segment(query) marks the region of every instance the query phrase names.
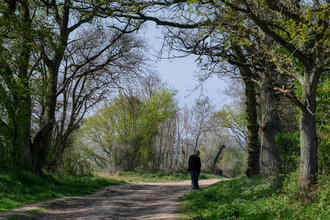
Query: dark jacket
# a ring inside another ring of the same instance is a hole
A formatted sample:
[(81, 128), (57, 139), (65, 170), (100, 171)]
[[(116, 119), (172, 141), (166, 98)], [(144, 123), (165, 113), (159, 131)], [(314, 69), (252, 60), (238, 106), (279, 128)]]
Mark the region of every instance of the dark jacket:
[(188, 166), (188, 171), (193, 171), (200, 172), (201, 170), (201, 164), (200, 157), (198, 155), (194, 154), (189, 157)]

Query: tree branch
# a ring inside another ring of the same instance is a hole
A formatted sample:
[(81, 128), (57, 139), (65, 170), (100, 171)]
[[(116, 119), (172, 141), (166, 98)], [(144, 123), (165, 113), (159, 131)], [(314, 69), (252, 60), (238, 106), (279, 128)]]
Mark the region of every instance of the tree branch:
[(299, 100), (298, 101), (294, 93), (291, 89), (284, 90), (284, 85), (283, 88), (281, 88), (275, 87), (274, 90), (277, 91), (282, 92), (284, 96), (288, 98), (303, 111), (306, 112), (311, 112), (306, 108), (308, 107), (304, 106)]
[(243, 12), (247, 14), (255, 23), (257, 25), (267, 34), (271, 37), (290, 52), (301, 62), (304, 63), (307, 56), (301, 51), (292, 44), (287, 41), (272, 30), (267, 27), (266, 23), (253, 13), (250, 7), (245, 0), (240, 0), (243, 5), (245, 8), (245, 10), (239, 8), (230, 4), (226, 1), (225, 0), (221, 0), (223, 3), (229, 6), (235, 10), (238, 10)]
[[(290, 18), (296, 21), (304, 23), (309, 23), (298, 14), (291, 13), (288, 9), (288, 8), (283, 5), (280, 6), (282, 7), (278, 7), (278, 6), (273, 3), (275, 3), (274, 0), (266, 0), (266, 2), (270, 9), (274, 10), (281, 13)], [(277, 2), (279, 2), (278, 0)]]
[(76, 67), (76, 68), (70, 76), (66, 79), (61, 88), (57, 91), (55, 95), (56, 97), (60, 95), (64, 90), (73, 77), (75, 76), (79, 69), (80, 69), (88, 63), (94, 60), (99, 57), (102, 53), (108, 49), (124, 35), (126, 30), (128, 27), (130, 23), (129, 21), (122, 31), (110, 44), (105, 47), (98, 53), (90, 58), (89, 58), (77, 66)]

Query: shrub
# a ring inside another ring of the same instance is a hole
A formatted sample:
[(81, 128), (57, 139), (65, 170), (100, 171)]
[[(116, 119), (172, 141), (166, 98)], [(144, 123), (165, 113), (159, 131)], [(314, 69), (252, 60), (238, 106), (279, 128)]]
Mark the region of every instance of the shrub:
[(300, 149), (300, 136), (299, 132), (294, 132), (296, 133), (279, 133), (275, 136), (276, 144), (279, 148), (281, 151), (281, 155), (280, 159), (281, 163), (279, 169), (280, 173), (287, 173), (295, 171), (297, 168), (299, 163)]

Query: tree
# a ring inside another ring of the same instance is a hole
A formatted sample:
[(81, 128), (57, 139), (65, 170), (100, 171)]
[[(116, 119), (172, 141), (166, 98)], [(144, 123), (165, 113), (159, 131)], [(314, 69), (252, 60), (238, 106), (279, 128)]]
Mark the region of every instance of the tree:
[[(12, 155), (16, 154), (18, 158), (22, 158), (24, 169), (41, 174), (43, 166), (47, 158), (52, 145), (52, 130), (56, 123), (56, 111), (58, 98), (74, 78), (83, 69), (92, 61), (101, 58), (103, 53), (108, 50), (118, 39), (139, 29), (141, 23), (137, 22), (132, 23), (130, 19), (115, 17), (116, 25), (105, 27), (100, 18), (109, 18), (115, 10), (130, 11), (131, 6), (118, 4), (117, 2), (101, 2), (87, 1), (61, 0), (48, 1), (41, 0), (37, 1), (1, 1), (1, 19), (3, 23), (1, 34), (1, 50), (4, 56), (1, 57), (1, 67), (2, 95), (6, 94), (1, 101), (3, 108), (2, 114), (7, 118), (1, 122), (1, 137), (13, 137), (8, 146), (1, 145), (4, 151), (8, 149), (15, 149), (15, 153), (8, 152)], [(77, 43), (80, 39), (72, 39), (77, 30), (87, 24), (92, 24), (101, 29), (108, 28), (119, 31), (110, 44), (103, 44), (101, 50), (79, 63), (72, 63), (67, 70), (63, 64), (66, 50), (70, 44)], [(41, 114), (37, 116), (32, 115), (32, 104), (40, 103)], [(61, 85), (58, 84), (65, 73), (71, 71), (71, 75), (64, 79)], [(31, 123), (39, 124), (39, 128), (31, 129)], [(40, 122), (31, 121), (32, 116), (35, 119), (40, 118)], [(32, 97), (42, 96), (39, 100), (32, 100)], [(34, 87), (39, 81), (41, 82), (42, 87)], [(7, 59), (9, 57), (15, 57), (15, 60)], [(7, 129), (13, 126), (13, 130)], [(18, 165), (19, 161), (13, 162)], [(12, 27), (16, 28), (12, 31)]]
[[(53, 24), (41, 24), (44, 28), (48, 29), (50, 34), (46, 36), (46, 39), (38, 42), (40, 49), (40, 57), (46, 66), (48, 74), (46, 88), (46, 92), (49, 96), (45, 100), (43, 113), (41, 119), (41, 125), (43, 126), (53, 120), (55, 120), (55, 114), (57, 99), (59, 93), (58, 88), (58, 83), (59, 75), (61, 71), (60, 66), (63, 59), (65, 50), (69, 44), (71, 35), (84, 24), (95, 22), (98, 23), (96, 19), (101, 17), (106, 18), (112, 16), (112, 8), (114, 11), (117, 6), (112, 4), (100, 3), (94, 4), (93, 1), (84, 1), (86, 2), (65, 0), (64, 2), (57, 3), (56, 1), (48, 2), (43, 1), (43, 7), (50, 11), (49, 15), (47, 17), (52, 21), (56, 22)], [(97, 52), (81, 63), (72, 64), (74, 70), (71, 76), (67, 78), (63, 85), (65, 86), (80, 69), (84, 68), (89, 61), (97, 59), (124, 35), (133, 32), (134, 28), (130, 21), (126, 20), (123, 27), (110, 43), (106, 44)], [(52, 134), (50, 131), (40, 146), (36, 146), (38, 154), (38, 159), (35, 163), (35, 172), (40, 173), (44, 164), (51, 147)], [(58, 32), (53, 28), (54, 24), (59, 31)], [(104, 61), (106, 62), (110, 62), (110, 57)], [(100, 22), (99, 24), (100, 28), (103, 28)]]
[[(279, 94), (276, 94), (274, 90), (274, 82), (276, 78), (276, 68), (271, 68), (275, 65), (269, 65), (268, 69), (271, 71), (259, 74), (260, 78), (259, 84), (261, 95), (260, 94), (261, 102), (261, 119), (260, 126), (261, 136), (260, 134), (261, 142), (260, 162), (261, 172), (265, 175), (271, 175), (275, 174), (278, 169), (280, 165), (280, 160), (281, 152), (279, 148), (276, 144), (275, 137), (277, 134), (281, 132), (282, 126), (280, 117), (280, 113), (278, 109), (278, 104), (280, 100)], [(270, 76), (265, 75), (270, 73)]]
[[(328, 48), (329, 44), (328, 37), (328, 3), (321, 3), (318, 1), (295, 1), (293, 5), (288, 1), (268, 1), (263, 2), (245, 1), (229, 1), (223, 0), (216, 2), (213, 1), (205, 2), (197, 1), (189, 1), (191, 8), (196, 7), (202, 6), (209, 9), (220, 10), (221, 13), (215, 13), (213, 17), (218, 25), (218, 30), (223, 31), (226, 26), (226, 21), (233, 20), (239, 16), (241, 22), (237, 23), (239, 28), (243, 27), (246, 23), (254, 24), (269, 37), (273, 39), (274, 43), (269, 45), (265, 44), (259, 45), (272, 57), (272, 61), (277, 65), (277, 69), (284, 74), (297, 80), (301, 86), (302, 90), (302, 97), (300, 102), (293, 93), (288, 90), (278, 90), (283, 92), (296, 103), (300, 110), (301, 155), (300, 178), (300, 186), (307, 187), (314, 183), (316, 179), (317, 170), (317, 142), (315, 113), (316, 107), (316, 92), (321, 73), (328, 70), (329, 63)], [(151, 18), (141, 13), (144, 8), (140, 8), (135, 19), (148, 20), (152, 20), (161, 25), (172, 25), (173, 27), (192, 28), (202, 25), (207, 26), (212, 20), (208, 16), (203, 20), (199, 22), (189, 18), (187, 23), (183, 24), (176, 22), (162, 21), (156, 18)], [(186, 1), (160, 2), (154, 3), (161, 6), (179, 4)], [(222, 16), (221, 11), (231, 9), (235, 13), (229, 13), (228, 16)], [(178, 12), (174, 15), (183, 15)], [(296, 64), (301, 64), (301, 68)]]
[(207, 97), (200, 97), (199, 99), (195, 99), (195, 103), (192, 107), (192, 111), (194, 116), (193, 125), (194, 128), (192, 133), (194, 139), (193, 152), (195, 152), (200, 144), (202, 137), (203, 133), (205, 137), (205, 134), (210, 130), (210, 126), (211, 118), (212, 114), (215, 109), (216, 105), (212, 105), (210, 98), (206, 96)]
[(91, 117), (85, 118), (81, 128), (76, 132), (74, 144), (76, 148), (83, 152), (86, 156), (88, 158), (102, 168), (106, 167), (110, 164), (116, 164), (114, 152), (115, 148), (116, 125), (115, 122), (114, 114), (110, 114), (115, 110), (114, 106), (108, 105), (104, 105), (103, 107), (98, 109)]
[(174, 118), (168, 118), (158, 126), (158, 134), (154, 137), (153, 146), (153, 156), (152, 167), (151, 172), (157, 172), (161, 171), (166, 172), (172, 172), (176, 170), (178, 164), (179, 156), (177, 149), (174, 148), (175, 142), (175, 138), (176, 126)]
[[(173, 120), (176, 113), (175, 91), (165, 88), (159, 87), (154, 91), (152, 96), (143, 99), (137, 96), (127, 96), (121, 93), (108, 104), (99, 109), (94, 115), (85, 120), (79, 132), (80, 135), (77, 143), (100, 165), (113, 164), (116, 170), (135, 170), (140, 168), (149, 169), (158, 169), (160, 165), (167, 164), (166, 155), (170, 154), (166, 151), (163, 159), (161, 156), (165, 150), (168, 151), (172, 146), (173, 141), (169, 144), (169, 148), (164, 149), (162, 144), (157, 145), (156, 141), (159, 134), (164, 134), (162, 127), (169, 121)], [(163, 162), (157, 161), (160, 157)]]
[(212, 121), (218, 125), (216, 126), (222, 127), (228, 129), (226, 133), (232, 137), (237, 143), (239, 147), (243, 150), (247, 152), (247, 148), (248, 138), (246, 117), (245, 114), (243, 104), (238, 101), (234, 101), (231, 105), (224, 105), (220, 111), (213, 112)]
[[(309, 4), (304, 1), (295, 2), (294, 6), (287, 2), (278, 2), (266, 1), (263, 8), (270, 14), (275, 16), (261, 17), (256, 14), (257, 11), (261, 10), (260, 5), (257, 9), (254, 4), (248, 4), (247, 0), (233, 4), (230, 2), (221, 1), (234, 10), (242, 12), (261, 29), (264, 33), (272, 38), (278, 44), (276, 50), (288, 51), (291, 56), (277, 56), (277, 54), (273, 54), (273, 60), (279, 69), (285, 74), (296, 79), (302, 87), (302, 96), (300, 102), (290, 90), (283, 90), (297, 105), (300, 109), (301, 158), (300, 163), (300, 187), (308, 187), (315, 182), (318, 169), (317, 145), (316, 122), (315, 116), (316, 104), (316, 93), (321, 73), (327, 71), (329, 63), (329, 57), (327, 53), (328, 43), (327, 36), (328, 26), (328, 4), (324, 4), (314, 1)], [(303, 68), (300, 73), (295, 63), (301, 63)], [(266, 25), (268, 24), (277, 24), (275, 25)]]
[[(82, 39), (78, 42), (73, 43), (67, 48), (66, 55), (65, 70), (63, 78), (60, 83), (63, 89), (59, 96), (57, 107), (57, 118), (61, 119), (54, 129), (54, 136), (55, 140), (51, 147), (51, 152), (48, 158), (45, 168), (48, 171), (54, 172), (61, 163), (67, 140), (74, 130), (78, 129), (86, 113), (93, 107), (100, 102), (105, 101), (110, 95), (110, 91), (123, 86), (124, 83), (137, 78), (141, 74), (139, 69), (145, 67), (146, 59), (139, 51), (144, 49), (144, 42), (134, 34), (127, 34), (119, 38), (120, 33), (116, 31), (105, 30), (101, 31), (91, 26), (80, 31), (76, 35), (77, 39)], [(71, 81), (65, 80), (71, 75), (75, 73), (69, 67), (75, 63), (81, 63), (86, 62), (85, 66), (79, 69)], [(89, 59), (99, 53), (108, 43), (112, 45), (102, 55), (99, 59)], [(67, 86), (63, 85), (67, 82)]]
[[(187, 160), (189, 153), (189, 145), (192, 145), (191, 140), (192, 129), (192, 125), (193, 117), (194, 117), (193, 112), (189, 109), (187, 105), (185, 105), (183, 109), (183, 130), (184, 136), (182, 140), (181, 149), (181, 153), (183, 156), (183, 166)], [(184, 145), (185, 142), (185, 147)]]
[(22, 166), (24, 163), (27, 170), (31, 169), (32, 162), (29, 145), (30, 141), (31, 94), (33, 89), (30, 86), (30, 78), (33, 73), (30, 66), (31, 56), (33, 48), (33, 38), (36, 34), (33, 30), (32, 18), (29, 7), (28, 1), (2, 1), (0, 7), (1, 30), (0, 47), (1, 54), (0, 61), (0, 80), (1, 84), (0, 91), (0, 113), (1, 117), (0, 124), (0, 137), (1, 141), (0, 148), (4, 156), (1, 162), (1, 168), (5, 169), (9, 166)]
[[(255, 85), (252, 79), (252, 72), (249, 67), (237, 65), (243, 78), (245, 85), (246, 102), (247, 108), (246, 110), (247, 114), (247, 118), (248, 138), (249, 136), (248, 143), (248, 165), (246, 173), (249, 178), (259, 174), (260, 149), (258, 132), (259, 130), (257, 119), (257, 106)], [(239, 63), (247, 63), (246, 59), (243, 54), (242, 50), (237, 44), (233, 44), (232, 48), (234, 55)]]

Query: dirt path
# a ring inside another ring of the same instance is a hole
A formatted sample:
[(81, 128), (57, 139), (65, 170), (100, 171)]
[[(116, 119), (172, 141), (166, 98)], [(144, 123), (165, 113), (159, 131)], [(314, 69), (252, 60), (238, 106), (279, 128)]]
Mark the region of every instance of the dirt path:
[[(180, 181), (178, 182), (155, 183), (137, 184), (131, 184), (108, 186), (85, 196), (64, 198), (56, 199), (44, 202), (40, 202), (26, 205), (20, 208), (8, 211), (0, 214), (0, 219), (7, 219), (18, 213), (21, 213), (14, 219), (27, 219), (31, 220), (37, 219), (100, 219), (132, 219), (137, 220), (141, 219), (145, 220), (154, 219), (178, 219), (175, 213), (178, 198), (190, 191), (190, 181)], [(208, 186), (215, 183), (227, 179), (208, 179), (199, 181), (201, 188)], [(32, 211), (45, 206), (50, 207), (32, 215), (21, 212)]]

